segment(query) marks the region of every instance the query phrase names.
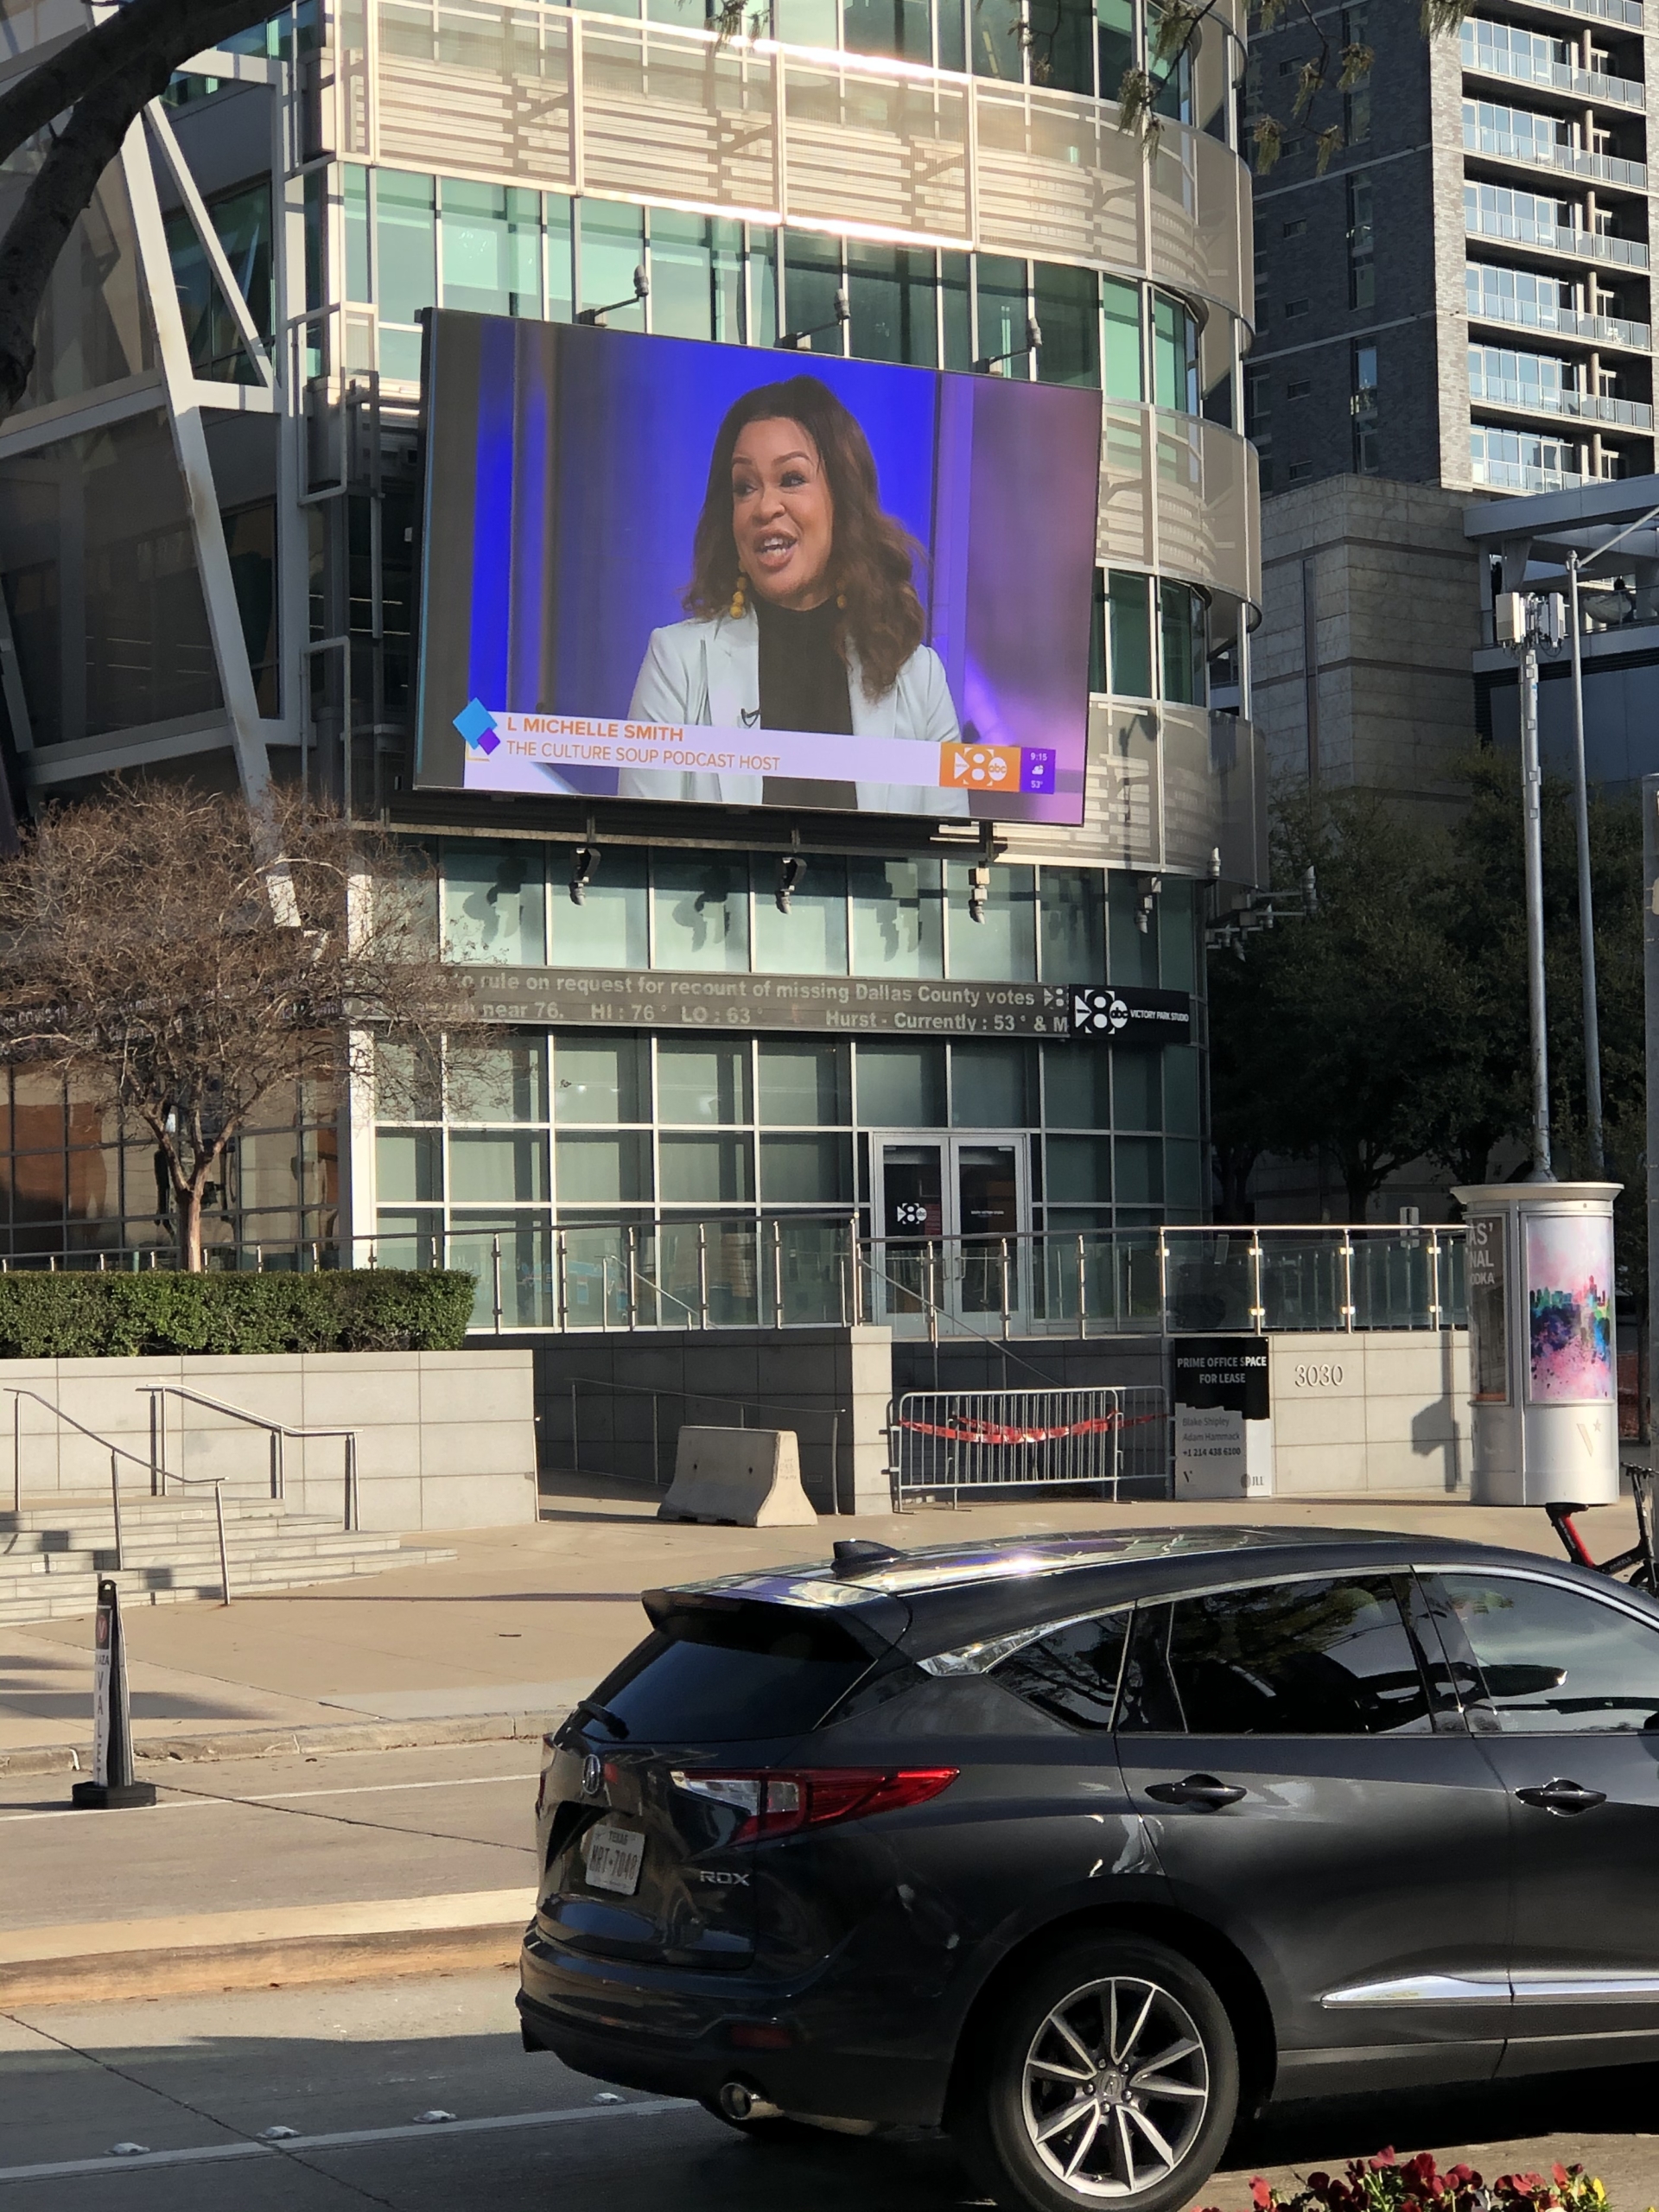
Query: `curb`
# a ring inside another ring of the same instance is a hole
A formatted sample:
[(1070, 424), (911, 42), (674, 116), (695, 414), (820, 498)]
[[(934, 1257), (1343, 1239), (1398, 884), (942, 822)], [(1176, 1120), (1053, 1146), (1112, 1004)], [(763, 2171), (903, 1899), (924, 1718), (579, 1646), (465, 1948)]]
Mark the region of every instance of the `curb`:
[[(134, 1745), (135, 1761), (153, 1767), (172, 1762), (189, 1764), (318, 1753), (385, 1751), (541, 1738), (567, 1717), (569, 1707), (549, 1713), (498, 1713), (404, 1722), (370, 1721), (159, 1739)], [(91, 1744), (34, 1746), (0, 1754), (0, 1778), (87, 1770), (92, 1761)]]
[(104, 2000), (142, 1996), (205, 1994), (229, 1990), (417, 1975), (516, 1966), (524, 1938), (524, 1924), (515, 1922), (498, 1925), (296, 1937), (262, 1942), (86, 1955), (0, 1967), (0, 2007)]

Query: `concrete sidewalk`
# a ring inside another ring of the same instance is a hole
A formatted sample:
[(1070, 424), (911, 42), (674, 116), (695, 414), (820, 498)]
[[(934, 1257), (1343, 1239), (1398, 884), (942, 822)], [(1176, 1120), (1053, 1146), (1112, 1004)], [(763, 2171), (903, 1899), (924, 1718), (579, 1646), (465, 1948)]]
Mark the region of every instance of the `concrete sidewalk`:
[[(134, 1610), (125, 1616), (136, 1745), (145, 1759), (245, 1756), (262, 1748), (353, 1750), (535, 1735), (596, 1682), (645, 1633), (641, 1588), (827, 1554), (832, 1541), (855, 1534), (910, 1548), (1021, 1534), (1240, 1521), (1458, 1535), (1559, 1556), (1559, 1545), (1542, 1512), (1378, 1495), (1358, 1500), (1280, 1499), (1242, 1505), (1031, 1502), (823, 1521), (818, 1530), (751, 1530), (657, 1522), (658, 1494), (572, 1478), (546, 1505), (539, 1524), (453, 1534), (453, 1561), (380, 1575), (356, 1586), (324, 1585), (214, 1605)], [(46, 1773), (85, 1763), (91, 1749), (91, 1618), (0, 1630), (0, 1774)], [(1626, 1503), (1586, 1516), (1591, 1548), (1605, 1556), (1635, 1542), (1634, 1510)]]

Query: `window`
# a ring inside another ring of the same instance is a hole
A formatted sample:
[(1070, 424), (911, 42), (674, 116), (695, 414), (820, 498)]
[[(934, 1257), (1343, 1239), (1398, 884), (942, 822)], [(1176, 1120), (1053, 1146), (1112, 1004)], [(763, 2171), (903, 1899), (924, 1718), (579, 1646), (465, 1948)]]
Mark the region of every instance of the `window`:
[(1257, 366), (1247, 370), (1246, 390), (1247, 434), (1259, 444), (1270, 435), (1268, 426), (1271, 420), (1273, 390), (1270, 372), (1264, 367)]
[(1037, 374), (1042, 381), (1098, 389), (1100, 383), (1100, 329), (1097, 278), (1092, 270), (1036, 264), (1033, 287), (1034, 317), (1041, 334), (1037, 356)]
[(1201, 707), (1206, 701), (1205, 602), (1201, 594), (1183, 584), (1161, 581), (1159, 586), (1159, 607), (1164, 698), (1179, 703)]
[[(1371, 101), (1370, 70), (1358, 73), (1344, 96), (1344, 142), (1351, 147), (1366, 143), (1370, 137)], [(1344, 52), (1367, 48), (1368, 7), (1360, 5), (1344, 9), (1342, 20)]]
[(1001, 257), (976, 256), (974, 268), (977, 317), (978, 359), (1000, 363), (1005, 374), (1023, 380), (1029, 378), (1029, 356), (1026, 350), (1027, 312), (1025, 263)]
[(1308, 298), (1301, 297), (1286, 302), (1285, 315), (1287, 320), (1296, 319), (1306, 314), (1310, 304)]
[(542, 848), (524, 842), (500, 847), (457, 841), (445, 849), (443, 862), (443, 957), (452, 961), (480, 964), (540, 966), (544, 960), (544, 892)]
[(1371, 308), (1375, 304), (1374, 241), (1372, 179), (1367, 173), (1351, 175), (1346, 181), (1347, 208), (1347, 243), (1349, 270), (1349, 304), (1351, 308)]
[(1107, 277), (1102, 281), (1104, 338), (1104, 389), (1107, 397), (1137, 402), (1143, 397), (1140, 294), (1137, 286)]
[(644, 212), (637, 207), (584, 199), (578, 203), (580, 289), (582, 309), (612, 308), (607, 321), (612, 327), (639, 330), (645, 328), (645, 306), (634, 299), (634, 270), (645, 263)]
[(1314, 464), (1309, 461), (1290, 464), (1287, 472), (1287, 480), (1292, 485), (1312, 480), (1314, 472)]
[(1281, 226), (1281, 238), (1288, 239), (1304, 235), (1306, 230), (1306, 219), (1296, 218), (1284, 222)]
[(1098, 82), (1100, 97), (1116, 99), (1124, 73), (1135, 65), (1135, 18), (1132, 0), (1096, 0)]
[(1351, 374), (1351, 408), (1353, 429), (1353, 466), (1356, 474), (1376, 474), (1380, 469), (1377, 349), (1374, 342), (1356, 344), (1352, 349)]
[(735, 342), (743, 332), (741, 226), (733, 221), (658, 209), (651, 213), (651, 320), (653, 331), (664, 334)]
[(931, 63), (931, 33), (928, 0), (842, 0), (842, 41), (847, 51), (897, 58), (925, 65)]
[(932, 252), (849, 239), (847, 249), (850, 349), (859, 358), (931, 367), (938, 365), (938, 288)]
[(1069, 1624), (1032, 1643), (990, 1670), (994, 1681), (1044, 1713), (1083, 1729), (1101, 1730), (1110, 1728), (1131, 1615), (1127, 1609), (1098, 1618)]
[(1151, 637), (1148, 612), (1149, 578), (1129, 572), (1111, 571), (1107, 580), (1107, 608), (1110, 661), (1110, 688), (1116, 695), (1135, 697), (1153, 696)]
[(542, 309), (541, 206), (538, 194), (524, 189), (446, 180), (442, 184), (440, 232), (442, 305), (474, 313), (537, 317)]
[(1153, 336), (1154, 404), (1159, 407), (1193, 413), (1198, 410), (1198, 326), (1195, 319), (1180, 302), (1160, 292), (1153, 297)]
[(1200, 1596), (1138, 1609), (1123, 1671), (1118, 1726), (1126, 1730), (1201, 1735), (1370, 1735), (1429, 1730), (1430, 1713), (1425, 1677), (1390, 1578), (1376, 1576), (1298, 1580)]
[(1287, 381), (1286, 393), (1287, 400), (1294, 401), (1309, 396), (1311, 390), (1311, 379), (1301, 378)]
[(1438, 1582), (1476, 1662), (1478, 1693), (1503, 1733), (1558, 1734), (1614, 1731), (1659, 1731), (1659, 1630), (1590, 1597), (1545, 1582), (1502, 1575), (1447, 1573)]
[(375, 174), (374, 185), (377, 286), (380, 320), (380, 364), (384, 374), (405, 380), (417, 379), (420, 372), (421, 334), (416, 321), (421, 310), (435, 304), (437, 286), (435, 185), (430, 176), (382, 169)]
[(639, 1742), (732, 1741), (800, 1734), (815, 1727), (834, 1703), (868, 1669), (870, 1657), (842, 1625), (802, 1609), (742, 1603), (716, 1612), (698, 1607), (661, 1616), (652, 1635), (598, 1687), (594, 1698), (624, 1722), (632, 1738)]

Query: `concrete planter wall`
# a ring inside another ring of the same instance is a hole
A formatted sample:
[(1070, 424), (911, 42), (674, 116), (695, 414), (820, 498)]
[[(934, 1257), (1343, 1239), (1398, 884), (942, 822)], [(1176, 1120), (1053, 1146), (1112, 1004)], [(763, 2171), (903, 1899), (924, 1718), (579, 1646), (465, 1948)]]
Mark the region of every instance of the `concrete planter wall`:
[(1468, 1332), (1442, 1331), (1327, 1332), (1274, 1335), (1268, 1339), (1277, 1495), (1417, 1491), (1433, 1497), (1467, 1496), (1471, 1465)]
[(819, 1513), (887, 1511), (889, 1500), (884, 1427), (893, 1376), (889, 1334), (885, 1328), (827, 1326), (711, 1331), (585, 1332), (519, 1340), (533, 1349), (543, 1461), (550, 1467), (656, 1483), (665, 1490), (674, 1471), (676, 1439), (682, 1425), (747, 1426), (791, 1428), (798, 1433), (802, 1484)]
[[(11, 1500), (13, 1389), (29, 1389), (146, 1464), (120, 1463), (123, 1490), (148, 1495), (150, 1447), (149, 1383), (174, 1383), (292, 1427), (352, 1428), (357, 1438), (359, 1525), (366, 1530), (422, 1531), (533, 1522), (537, 1508), (531, 1358), (526, 1350), (235, 1357), (185, 1356), (0, 1362), (0, 1497)], [(167, 1400), (166, 1465), (185, 1477), (227, 1476), (227, 1495), (269, 1496), (270, 1453), (266, 1434), (205, 1408)], [(22, 1464), (24, 1496), (39, 1498), (58, 1492), (109, 1492), (110, 1455), (29, 1398), (22, 1400)], [(343, 1440), (289, 1440), (284, 1446), (285, 1502), (296, 1511), (337, 1514), (344, 1509)]]

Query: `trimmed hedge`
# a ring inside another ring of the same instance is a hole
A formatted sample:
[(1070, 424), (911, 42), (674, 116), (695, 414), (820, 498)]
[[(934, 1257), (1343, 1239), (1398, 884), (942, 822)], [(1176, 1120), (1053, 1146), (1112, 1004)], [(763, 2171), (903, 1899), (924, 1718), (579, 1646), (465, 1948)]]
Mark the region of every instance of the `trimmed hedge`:
[(475, 1278), (465, 1272), (375, 1269), (308, 1273), (14, 1272), (0, 1274), (0, 1358), (82, 1357), (181, 1353), (220, 1355), (460, 1349), (473, 1311)]

